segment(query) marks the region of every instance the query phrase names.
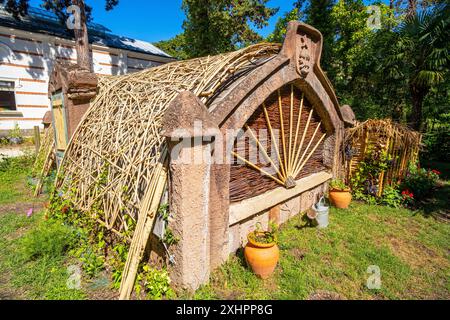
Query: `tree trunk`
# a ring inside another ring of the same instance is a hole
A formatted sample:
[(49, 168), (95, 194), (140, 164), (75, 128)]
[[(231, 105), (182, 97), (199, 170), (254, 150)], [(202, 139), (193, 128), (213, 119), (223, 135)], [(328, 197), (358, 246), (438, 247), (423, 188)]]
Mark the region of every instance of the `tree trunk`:
[(73, 4), (80, 8), (80, 28), (75, 28), (74, 30), (76, 46), (77, 58), (77, 62), (79, 66), (92, 72), (93, 70), (90, 52), (88, 36), (86, 14), (84, 0), (73, 0)]
[(408, 17), (412, 17), (416, 15), (417, 11), (417, 0), (408, 0), (408, 6), (406, 16)]
[(403, 104), (401, 103), (396, 103), (393, 108), (392, 113), (392, 119), (396, 122), (402, 122), (403, 116)]
[(410, 86), (410, 90), (412, 101), (412, 112), (410, 118), (410, 126), (415, 130), (421, 132), (423, 128), (423, 121), (422, 116), (423, 102), (428, 92), (429, 89), (418, 86), (412, 84)]

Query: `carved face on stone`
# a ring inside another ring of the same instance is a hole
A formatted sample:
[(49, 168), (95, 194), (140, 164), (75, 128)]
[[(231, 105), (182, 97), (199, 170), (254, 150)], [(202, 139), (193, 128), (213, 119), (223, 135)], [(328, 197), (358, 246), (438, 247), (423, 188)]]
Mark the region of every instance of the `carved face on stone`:
[(304, 78), (306, 77), (311, 70), (313, 65), (312, 48), (312, 43), (310, 38), (305, 35), (299, 35), (300, 39), (299, 43), (300, 45), (298, 51), (298, 61), (297, 66), (299, 74)]

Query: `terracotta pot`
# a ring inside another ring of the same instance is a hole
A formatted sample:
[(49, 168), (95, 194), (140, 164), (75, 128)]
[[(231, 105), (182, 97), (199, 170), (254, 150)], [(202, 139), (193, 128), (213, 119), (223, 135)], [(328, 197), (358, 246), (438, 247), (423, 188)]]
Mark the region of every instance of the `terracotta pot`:
[(335, 207), (343, 209), (347, 209), (348, 208), (350, 203), (351, 203), (352, 197), (350, 190), (333, 190), (329, 192), (329, 196), (330, 200)]
[(247, 262), (250, 266), (255, 274), (262, 279), (266, 279), (270, 277), (274, 271), (276, 267), (279, 260), (279, 248), (275, 242), (268, 244), (259, 243), (254, 241), (248, 237), (248, 242), (244, 250), (244, 255)]

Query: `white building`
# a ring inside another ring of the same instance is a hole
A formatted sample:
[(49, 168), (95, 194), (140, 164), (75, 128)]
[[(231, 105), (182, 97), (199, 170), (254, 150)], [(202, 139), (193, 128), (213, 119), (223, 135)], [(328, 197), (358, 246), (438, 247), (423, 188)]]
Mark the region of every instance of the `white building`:
[[(72, 36), (73, 32), (67, 29), (53, 14), (40, 9), (30, 8), (28, 17), (18, 22), (0, 6), (0, 134), (6, 132), (18, 124), (20, 129), (28, 130), (37, 125), (41, 125), (43, 116), (50, 108), (48, 96), (48, 80), (54, 64), (58, 59), (76, 62), (76, 53)], [(175, 60), (167, 54), (150, 43), (138, 40), (117, 36), (110, 33), (108, 29), (98, 24), (89, 24), (89, 33), (94, 69), (97, 74), (108, 75), (119, 75), (137, 71)]]

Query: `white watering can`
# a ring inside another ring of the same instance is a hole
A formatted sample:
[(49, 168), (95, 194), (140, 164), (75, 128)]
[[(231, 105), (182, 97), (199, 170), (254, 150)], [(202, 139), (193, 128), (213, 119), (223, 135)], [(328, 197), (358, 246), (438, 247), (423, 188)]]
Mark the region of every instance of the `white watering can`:
[(329, 223), (329, 208), (330, 207), (325, 204), (325, 198), (321, 197), (318, 203), (314, 204), (312, 208), (314, 211), (316, 215), (316, 220), (318, 224), (318, 227), (322, 229), (328, 227)]

